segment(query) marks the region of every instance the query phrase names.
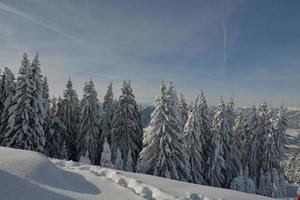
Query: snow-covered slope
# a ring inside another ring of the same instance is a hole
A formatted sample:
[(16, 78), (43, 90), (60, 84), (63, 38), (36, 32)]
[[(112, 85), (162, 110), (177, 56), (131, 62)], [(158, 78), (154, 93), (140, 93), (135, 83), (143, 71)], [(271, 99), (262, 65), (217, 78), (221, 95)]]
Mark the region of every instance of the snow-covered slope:
[(33, 200), (38, 199), (48, 200), (65, 199), (131, 199), (193, 199), (197, 200), (202, 199), (209, 199), (248, 200), (261, 200), (270, 198), (249, 194), (223, 189), (192, 184), (145, 175), (125, 172), (108, 169), (90, 165), (82, 165), (69, 161), (55, 160), (51, 160), (41, 154), (29, 151), (0, 147), (0, 199), (10, 200), (27, 199)]

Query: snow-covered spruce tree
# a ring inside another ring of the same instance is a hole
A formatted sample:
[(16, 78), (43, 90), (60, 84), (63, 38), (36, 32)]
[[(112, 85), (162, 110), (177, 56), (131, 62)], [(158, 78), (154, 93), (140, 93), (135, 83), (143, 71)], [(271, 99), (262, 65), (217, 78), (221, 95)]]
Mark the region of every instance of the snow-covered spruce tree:
[(99, 134), (99, 117), (97, 111), (98, 100), (97, 97), (97, 93), (94, 87), (94, 82), (91, 80), (85, 84), (83, 91), (82, 108), (81, 112), (81, 116), (79, 125), (77, 142), (77, 149), (78, 157), (85, 155), (85, 152), (89, 152), (89, 158), (92, 164), (95, 164), (99, 162), (98, 147), (100, 135)]
[(135, 166), (135, 165), (131, 156), (131, 150), (129, 149), (126, 163), (125, 168), (125, 170), (130, 172), (134, 172)]
[(119, 170), (123, 170), (124, 168), (124, 163), (122, 158), (121, 153), (119, 149), (117, 149), (115, 162), (114, 164), (114, 168)]
[(140, 160), (138, 166), (138, 171), (143, 173), (184, 181), (191, 181), (190, 168), (188, 158), (182, 147), (182, 127), (178, 113), (178, 108), (174, 105), (176, 93), (172, 85), (167, 89), (166, 85), (162, 82), (161, 87), (161, 94), (157, 99), (155, 105), (155, 109), (152, 114), (150, 124), (144, 134), (144, 138), (143, 143), (144, 147), (140, 155)]
[(262, 169), (260, 170), (259, 181), (257, 193), (258, 194), (265, 196), (267, 194), (266, 191), (266, 178), (264, 173)]
[(111, 81), (108, 87), (107, 86), (107, 91), (104, 97), (103, 105), (102, 110), (102, 114), (100, 118), (100, 129), (101, 133), (100, 144), (99, 144), (101, 148), (99, 150), (101, 153), (104, 140), (105, 137), (110, 145), (111, 141), (111, 137), (112, 123), (114, 111), (114, 103), (112, 87), (112, 83)]
[(2, 91), (1, 98), (2, 96), (3, 106), (1, 113), (0, 124), (0, 146), (4, 138), (5, 134), (9, 129), (8, 123), (9, 119), (9, 110), (12, 105), (12, 99), (15, 94), (15, 84), (16, 86), (14, 74), (8, 69), (10, 68), (5, 67), (5, 70), (2, 77), (3, 78), (2, 83), (3, 88)]
[(204, 173), (207, 174), (208, 168), (208, 160), (212, 150), (212, 136), (213, 138), (212, 131), (212, 123), (208, 113), (208, 107), (206, 99), (203, 91), (201, 91), (200, 96), (197, 97), (195, 103), (197, 107), (200, 125), (200, 141), (202, 145), (203, 152), (202, 157), (204, 161)]
[(8, 122), (8, 127), (6, 128), (5, 137), (1, 144), (4, 146), (23, 149), (41, 152), (44, 152), (45, 141), (45, 137), (43, 128), (44, 118), (44, 111), (42, 105), (43, 100), (42, 95), (43, 89), (42, 91), (41, 77), (39, 65), (38, 56), (35, 57), (31, 67), (26, 53), (25, 55), (24, 53), (21, 67), (19, 70), (19, 76), (17, 80), (16, 89), (15, 95), (12, 100), (12, 106), (8, 110), (9, 119)]
[(245, 179), (246, 185), (246, 191), (244, 192), (251, 193), (255, 194), (256, 192), (256, 186), (257, 188), (255, 180), (253, 180), (253, 179), (249, 177), (249, 169), (247, 165), (244, 170), (244, 173), (243, 174)]
[(60, 159), (68, 159), (66, 141), (67, 134), (66, 136), (66, 128), (63, 123), (59, 118), (55, 117), (51, 117), (50, 119), (50, 123), (46, 131), (47, 131), (46, 150), (46, 154), (50, 157)]
[(79, 161), (79, 163), (84, 164), (90, 165), (91, 163), (89, 156), (89, 152), (87, 150), (84, 155), (80, 156)]
[(251, 137), (249, 143), (249, 163), (250, 173), (251, 177), (259, 178), (259, 174), (261, 169), (265, 172), (268, 171), (274, 167), (278, 169), (279, 165), (278, 160), (278, 152), (275, 147), (273, 129), (273, 125), (271, 120), (272, 116), (272, 112), (270, 108), (266, 102), (262, 102), (264, 103), (258, 105), (253, 111), (251, 119)]
[(108, 168), (112, 168), (111, 156), (111, 152), (110, 148), (109, 143), (108, 143), (106, 138), (104, 138), (103, 148), (101, 149), (103, 149), (101, 154), (101, 158), (100, 165), (103, 167)]
[(273, 188), (271, 196), (274, 198), (278, 198), (283, 197), (282, 191), (280, 185), (280, 178), (278, 173), (276, 169), (274, 167), (272, 170), (272, 176)]
[(113, 160), (116, 158), (117, 147), (120, 150), (122, 158), (125, 164), (127, 161), (127, 157), (129, 149), (130, 147), (131, 151), (131, 155), (134, 162), (136, 164), (138, 157), (140, 150), (141, 152), (143, 134), (141, 118), (135, 98), (129, 80), (129, 82), (123, 81), (122, 92), (119, 98), (116, 110), (115, 110), (113, 119), (111, 143)]
[(179, 102), (179, 112), (182, 122), (183, 126), (184, 126), (188, 118), (188, 106), (186, 102), (186, 100), (183, 94), (181, 92)]
[(271, 171), (267, 171), (266, 173), (265, 171), (265, 182), (266, 186), (265, 190), (266, 188), (265, 192), (265, 196), (270, 196), (271, 198), (273, 191), (273, 184), (272, 177), (272, 173)]
[(278, 113), (276, 114), (274, 122), (274, 130), (275, 128), (274, 134), (276, 146), (277, 150), (278, 149), (282, 156), (283, 151), (286, 147), (284, 146), (287, 144), (286, 137), (287, 123), (287, 119), (285, 115), (283, 106), (282, 105)]
[(230, 134), (230, 126), (227, 115), (226, 108), (223, 98), (221, 98), (220, 102), (216, 111), (215, 110), (215, 115), (213, 121), (213, 131), (214, 135), (212, 141), (213, 150), (209, 159), (209, 164), (207, 178), (210, 185), (217, 187), (222, 187), (225, 185), (226, 167), (225, 160), (228, 154), (229, 149), (228, 149), (230, 142), (229, 144)]
[[(57, 117), (63, 121), (64, 112), (64, 108), (63, 99), (59, 96), (56, 103), (56, 108), (54, 116)], [(68, 132), (66, 132), (67, 137), (69, 137)]]
[(49, 111), (50, 116), (52, 117), (56, 116), (57, 108), (57, 98), (54, 96), (53, 96), (50, 102), (50, 106)]
[(58, 110), (60, 116), (67, 129), (67, 139), (68, 155), (69, 159), (76, 161), (77, 159), (76, 146), (75, 142), (77, 137), (78, 126), (80, 117), (80, 106), (76, 91), (73, 89), (73, 85), (71, 79), (69, 79), (66, 84), (66, 88), (63, 93), (62, 104), (62, 110)]
[(250, 138), (251, 137), (250, 126), (248, 122), (244, 116), (240, 113), (236, 117), (234, 129), (236, 135), (239, 136), (241, 141), (239, 149), (242, 155), (242, 161), (241, 159), (242, 165), (243, 166), (247, 166), (249, 161), (249, 155), (248, 150)]
[(207, 168), (207, 162), (209, 154), (211, 151), (210, 145), (211, 135), (211, 125), (208, 117), (206, 100), (205, 99), (203, 92), (196, 98), (195, 104), (193, 102), (193, 107), (189, 114), (189, 116), (184, 128), (184, 148), (188, 155), (191, 169), (191, 174), (194, 183), (204, 184), (205, 172)]
[(226, 180), (225, 187), (230, 187), (230, 185), (233, 179), (238, 176), (238, 172), (242, 169), (242, 165), (241, 160), (242, 160), (241, 143), (240, 135), (236, 132), (235, 125), (235, 121), (234, 104), (233, 99), (231, 99), (226, 107), (226, 111), (228, 120), (229, 128), (229, 140), (228, 153), (225, 159), (226, 171)]
[(279, 158), (280, 154), (279, 150), (276, 145), (276, 137), (273, 126), (272, 121), (272, 111), (270, 107), (265, 103), (264, 103), (260, 105), (258, 110), (260, 118), (259, 131), (260, 129), (262, 133), (261, 144), (261, 153), (260, 158), (256, 161), (260, 161), (261, 167), (265, 172), (270, 172), (268, 173), (272, 174), (272, 169), (275, 168), (279, 170), (280, 170), (280, 162)]
[(250, 178), (248, 176), (248, 168), (246, 167), (243, 173), (242, 169), (238, 177), (234, 178), (230, 186), (230, 189), (236, 190), (238, 191), (250, 193), (254, 193), (255, 195), (256, 189), (256, 185), (254, 181)]
[(244, 192), (246, 192), (246, 186), (245, 177), (243, 176), (243, 172), (241, 169), (240, 174), (240, 175), (233, 179), (233, 180), (230, 186), (230, 189), (239, 191)]

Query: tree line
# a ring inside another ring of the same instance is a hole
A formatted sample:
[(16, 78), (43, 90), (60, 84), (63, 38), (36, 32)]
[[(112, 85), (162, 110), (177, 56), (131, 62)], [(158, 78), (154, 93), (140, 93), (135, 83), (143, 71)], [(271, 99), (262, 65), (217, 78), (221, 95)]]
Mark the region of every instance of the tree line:
[(112, 88), (112, 81), (108, 86), (102, 104), (99, 103), (95, 86), (92, 80), (87, 81), (83, 88), (83, 98), (79, 100), (76, 92), (73, 88), (70, 78), (61, 97), (49, 97), (49, 89), (46, 77), (42, 75), (38, 53), (30, 63), (26, 53), (24, 53), (17, 79), (7, 66), (1, 75), (0, 84), (0, 144), (3, 146), (40, 152), (50, 157), (76, 161), (129, 171), (143, 173), (188, 182), (232, 189), (274, 197), (282, 197), (286, 195), (286, 185), (280, 164), (280, 159), (283, 155), (287, 123), (283, 107), (275, 115), (269, 105), (265, 102), (253, 106), (250, 117), (235, 112), (233, 98), (226, 104), (222, 97), (212, 117), (209, 114), (207, 102), (203, 91), (198, 95), (192, 103), (188, 105), (183, 95), (178, 96), (175, 88), (172, 83), (167, 84), (161, 83), (160, 94), (156, 98), (154, 108), (149, 126), (143, 130), (140, 111), (136, 101), (130, 81), (124, 81), (121, 90), (118, 100), (114, 99)]

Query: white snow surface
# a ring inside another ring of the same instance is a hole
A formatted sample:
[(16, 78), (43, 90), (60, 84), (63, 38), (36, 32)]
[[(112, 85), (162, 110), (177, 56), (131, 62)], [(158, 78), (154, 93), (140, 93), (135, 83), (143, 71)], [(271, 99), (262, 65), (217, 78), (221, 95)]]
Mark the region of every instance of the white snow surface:
[(132, 200), (147, 199), (156, 200), (180, 199), (184, 200), (188, 199), (199, 200), (222, 199), (233, 200), (266, 200), (271, 198), (229, 190), (199, 185), (181, 182), (148, 175), (138, 174), (109, 169), (98, 166), (81, 164), (69, 161), (50, 159), (41, 154), (34, 152), (3, 147), (0, 147), (0, 199), (11, 200), (27, 199), (34, 200), (67, 200), (76, 199), (91, 200), (95, 199), (116, 200), (120, 199)]

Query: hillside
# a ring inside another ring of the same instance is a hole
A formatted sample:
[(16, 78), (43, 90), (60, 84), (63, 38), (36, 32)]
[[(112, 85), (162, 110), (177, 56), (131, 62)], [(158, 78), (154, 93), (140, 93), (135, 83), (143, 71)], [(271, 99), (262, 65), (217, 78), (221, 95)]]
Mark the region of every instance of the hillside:
[(198, 200), (203, 199), (207, 200), (211, 199), (246, 200), (266, 200), (271, 198), (229, 190), (199, 185), (192, 184), (146, 175), (129, 173), (100, 167), (91, 165), (82, 165), (69, 161), (49, 159), (43, 155), (35, 152), (0, 147), (0, 175), (1, 179), (0, 186), (0, 190), (1, 198), (8, 200), (29, 199), (33, 200), (38, 199), (48, 200), (83, 199), (126, 199), (130, 200), (135, 199), (191, 199)]

